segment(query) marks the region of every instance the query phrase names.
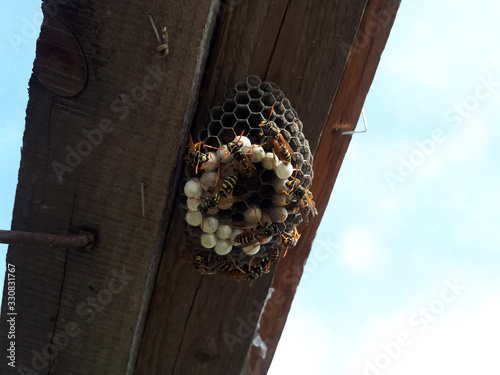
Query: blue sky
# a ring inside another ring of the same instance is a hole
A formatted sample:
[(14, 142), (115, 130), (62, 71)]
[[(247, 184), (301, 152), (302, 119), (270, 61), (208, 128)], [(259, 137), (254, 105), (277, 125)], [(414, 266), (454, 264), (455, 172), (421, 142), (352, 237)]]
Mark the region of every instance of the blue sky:
[[(500, 181), (498, 173), (500, 132), (496, 112), (500, 99), (499, 31), (496, 2), (483, 0), (474, 2), (442, 0), (438, 2), (403, 0), (402, 4), (365, 105), (369, 128), (367, 133), (354, 135), (341, 170), (294, 302), (270, 374), (406, 374), (487, 374), (500, 372), (500, 364), (496, 361), (497, 339), (500, 335), (499, 260), (500, 231), (498, 218)], [(3, 120), (0, 124), (0, 152), (3, 162), (0, 166), (0, 229), (10, 229), (27, 99), (27, 86), (34, 59), (36, 36), (32, 29), (40, 24), (40, 2), (31, 0), (22, 2), (7, 1), (4, 5), (4, 19), (1, 25), (0, 99)], [(6, 246), (0, 245), (1, 257), (5, 255)], [(0, 273), (5, 265), (0, 261)]]
[[(3, 18), (0, 24), (0, 56), (2, 56), (0, 63), (0, 106), (2, 117), (0, 124), (0, 157), (2, 161), (0, 168), (1, 181), (0, 188), (0, 229), (10, 229), (11, 225), (13, 206), (18, 177), (19, 164), (21, 155), (20, 151), (25, 124), (26, 109), (28, 97), (28, 82), (31, 75), (35, 53), (36, 40), (39, 33), (42, 16), (40, 1), (27, 0), (20, 2), (8, 0), (2, 4)], [(5, 259), (7, 245), (0, 244), (0, 258)], [(5, 264), (3, 260), (0, 264), (0, 274), (5, 275)], [(0, 280), (3, 291), (3, 275)]]
[(500, 373), (500, 366), (494, 352), (500, 332), (499, 263), (500, 223), (498, 219), (500, 180), (498, 173), (500, 132), (496, 113), (500, 100), (500, 30), (496, 16), (497, 2), (481, 0), (472, 3), (464, 1), (403, 1), (364, 107), (369, 125), (369, 132), (354, 135), (322, 222), (270, 371), (270, 375), (281, 374), (441, 374)]

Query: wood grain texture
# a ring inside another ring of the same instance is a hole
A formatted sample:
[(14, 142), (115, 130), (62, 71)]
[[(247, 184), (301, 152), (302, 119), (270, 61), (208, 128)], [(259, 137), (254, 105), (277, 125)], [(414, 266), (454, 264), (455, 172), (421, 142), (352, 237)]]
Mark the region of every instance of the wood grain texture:
[[(264, 80), (271, 80), (278, 84), (299, 114), (304, 126), (304, 131), (314, 150), (323, 130), (336, 92), (342, 79), (349, 52), (344, 46), (351, 46), (357, 31), (366, 4), (365, 0), (328, 2), (302, 1), (240, 1), (239, 3), (221, 11), (201, 92), (199, 104), (193, 127), (193, 135), (208, 124), (209, 110), (223, 101), (225, 91), (252, 74), (258, 75)], [(247, 283), (238, 283), (220, 276), (200, 277), (188, 262), (193, 250), (186, 247), (179, 235), (185, 227), (177, 211), (171, 222), (139, 354), (136, 374), (238, 374), (242, 372), (254, 337), (255, 329), (269, 291), (274, 271), (254, 282), (250, 288)], [(339, 153), (335, 162), (340, 165), (344, 153)], [(294, 289), (288, 292), (293, 299)], [(182, 257), (186, 262), (179, 262)]]
[[(315, 175), (311, 189), (314, 193), (316, 205), (319, 215), (311, 219), (309, 226), (301, 228), (302, 236), (297, 247), (292, 250), (279, 264), (271, 287), (274, 291), (262, 314), (258, 335), (268, 349), (264, 357), (259, 346), (252, 346), (248, 354), (245, 368), (242, 374), (263, 374), (267, 372), (277, 347), (296, 290), (298, 286), (318, 228), (326, 208), (345, 154), (352, 136), (340, 134), (344, 131), (353, 130), (357, 123), (367, 94), (372, 82), (401, 0), (369, 0), (368, 2), (345, 69), (340, 86), (334, 100), (316, 153), (313, 167)], [(295, 361), (305, 361), (305, 358), (290, 358), (291, 365)]]
[[(128, 0), (116, 2), (78, 1), (68, 2), (44, 1), (46, 13), (29, 88), (30, 99), (28, 104), (21, 163), (12, 224), (12, 229), (44, 233), (67, 234), (82, 226), (96, 228), (99, 233), (99, 243), (93, 251), (70, 249), (55, 250), (31, 246), (10, 246), (6, 261), (16, 266), (16, 369), (8, 367), (5, 354), (0, 359), (1, 373), (49, 374), (125, 374), (143, 307), (143, 298), (148, 298), (147, 281), (156, 274), (156, 263), (164, 240), (166, 216), (170, 217), (177, 183), (175, 179), (178, 156), (186, 141), (186, 128), (194, 112), (189, 112), (193, 90), (198, 93), (204, 52), (207, 48), (207, 26), (213, 4), (210, 0), (173, 2)], [(170, 56), (162, 60), (155, 58), (157, 42), (147, 14), (152, 12), (159, 27), (167, 26), (170, 33)], [(8, 347), (6, 318), (0, 322), (2, 354)], [(145, 188), (145, 217), (142, 216), (141, 183)], [(5, 303), (2, 307), (2, 317), (7, 312)]]

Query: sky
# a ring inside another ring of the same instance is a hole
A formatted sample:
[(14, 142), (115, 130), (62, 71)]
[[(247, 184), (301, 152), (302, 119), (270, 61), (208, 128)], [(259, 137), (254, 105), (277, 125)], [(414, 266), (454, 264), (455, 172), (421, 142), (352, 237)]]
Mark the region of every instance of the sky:
[(500, 130), (496, 111), (500, 103), (500, 30), (497, 17), (499, 5), (492, 1), (420, 1), (403, 0), (364, 107), (369, 128), (368, 132), (354, 135), (343, 163), (293, 304), (269, 374), (427, 375), (500, 374), (500, 364), (497, 360), (500, 310), (500, 229), (498, 192), (500, 188), (499, 161)]
[[(0, 128), (0, 174), (0, 229), (7, 230), (11, 228), (12, 215), (20, 161), (22, 140), (25, 124), (25, 120), (28, 97), (28, 82), (32, 71), (35, 54), (36, 40), (38, 36), (42, 19), (41, 5), (40, 1), (26, 0), (20, 1), (6, 0), (2, 5), (3, 16), (0, 25), (0, 70), (0, 111), (1, 115)], [(0, 276), (5, 274), (5, 258), (8, 245), (0, 244)], [(3, 275), (0, 280), (0, 286), (3, 290)]]
[[(364, 107), (369, 127), (368, 132), (354, 135), (337, 180), (299, 287), (269, 374), (409, 375), (476, 374), (499, 374), (500, 365), (497, 361), (500, 307), (499, 237), (500, 179), (498, 172), (500, 131), (495, 111), (500, 101), (500, 84), (498, 6), (493, 0), (453, 1), (403, 0)], [(3, 120), (0, 124), (0, 193), (0, 229), (10, 229), (28, 94), (27, 87), (32, 68), (41, 16), (39, 1), (8, 1), (3, 6), (4, 16), (0, 28), (0, 105)], [(0, 244), (0, 255), (4, 260), (6, 247)], [(0, 262), (0, 274), (4, 273), (5, 262)]]

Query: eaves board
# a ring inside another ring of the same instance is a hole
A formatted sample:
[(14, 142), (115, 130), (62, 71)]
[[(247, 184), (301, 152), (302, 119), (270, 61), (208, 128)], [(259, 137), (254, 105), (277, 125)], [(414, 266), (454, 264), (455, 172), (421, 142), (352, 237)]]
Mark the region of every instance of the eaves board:
[[(0, 356), (1, 373), (50, 374), (126, 374), (141, 321), (143, 308), (149, 301), (149, 282), (156, 272), (165, 234), (165, 217), (169, 217), (176, 184), (176, 167), (187, 138), (187, 127), (194, 113), (194, 98), (198, 91), (219, 2), (206, 0), (180, 1), (77, 1), (44, 1), (45, 14), (29, 88), (29, 98), (12, 226), (14, 230), (60, 234), (67, 234), (82, 226), (96, 228), (100, 234), (97, 246), (92, 252), (69, 249), (60, 250), (18, 245), (9, 247), (7, 262), (16, 266), (16, 368), (8, 367), (6, 355)], [(164, 59), (157, 59), (155, 49), (158, 44), (148, 14), (153, 16), (159, 27), (167, 26), (170, 37), (170, 55)], [(8, 323), (3, 318), (0, 324), (2, 349), (5, 353), (11, 342), (7, 337)], [(5, 302), (2, 306), (2, 318), (7, 312)], [(7, 282), (3, 298), (7, 302)]]

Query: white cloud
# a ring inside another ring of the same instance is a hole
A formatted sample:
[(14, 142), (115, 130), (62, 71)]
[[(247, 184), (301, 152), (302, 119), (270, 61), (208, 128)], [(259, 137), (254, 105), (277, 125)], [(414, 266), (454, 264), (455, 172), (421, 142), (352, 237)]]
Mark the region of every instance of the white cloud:
[(400, 211), (400, 204), (391, 196), (387, 196), (383, 198), (382, 198), (380, 202), (378, 203), (379, 211), (382, 215), (387, 215), (391, 216), (399, 213)]
[(377, 246), (375, 238), (369, 231), (356, 229), (346, 234), (341, 244), (341, 258), (348, 267), (357, 271), (364, 271), (370, 268), (380, 260), (382, 254), (381, 249)]
[[(345, 363), (346, 373), (357, 375), (433, 375), (452, 374), (456, 375), (483, 374), (500, 374), (500, 363), (497, 359), (498, 341), (500, 334), (500, 297), (481, 298), (477, 295), (466, 297), (468, 303), (463, 303), (461, 296), (456, 300), (462, 303), (447, 305), (442, 314), (435, 316), (435, 320), (429, 324), (425, 330), (419, 332), (408, 324), (409, 315), (404, 312), (399, 312), (391, 317), (379, 326), (370, 337), (364, 340), (368, 345), (359, 349), (357, 353), (346, 358)], [(397, 339), (403, 332), (407, 333), (406, 346), (395, 346)], [(389, 350), (393, 350), (393, 357), (388, 356)], [(474, 303), (479, 297), (479, 303)], [(373, 366), (376, 362), (379, 367)], [(481, 291), (476, 293), (482, 295)], [(385, 367), (382, 372), (381, 367)]]
[(452, 374), (457, 375), (482, 374), (500, 374), (500, 363), (497, 359), (498, 355), (498, 337), (500, 337), (500, 298), (496, 297), (486, 301), (471, 312), (444, 319), (432, 329), (416, 338), (415, 345), (407, 349), (383, 375), (419, 375), (423, 374), (432, 375)]
[(480, 121), (473, 121), (464, 123), (456, 134), (452, 134), (444, 146), (444, 154), (447, 159), (454, 162), (475, 161), (483, 156), (489, 145), (490, 141), (489, 131), (484, 123)]
[(337, 355), (339, 347), (321, 324), (321, 318), (308, 316), (303, 315), (296, 311), (292, 311), (289, 317), (278, 346), (269, 371), (268, 375), (297, 374), (330, 374), (332, 366), (332, 359)]

